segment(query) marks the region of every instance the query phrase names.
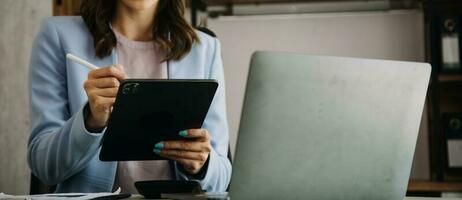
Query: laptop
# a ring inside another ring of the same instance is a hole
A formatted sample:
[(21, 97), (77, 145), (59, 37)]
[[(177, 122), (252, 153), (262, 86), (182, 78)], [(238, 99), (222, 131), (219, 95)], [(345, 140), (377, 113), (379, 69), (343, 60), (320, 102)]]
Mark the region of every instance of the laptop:
[(288, 53), (267, 52), (258, 52), (253, 55), (249, 73), (237, 145), (229, 194), (232, 199), (309, 199), (324, 200), (347, 199), (402, 200), (405, 195), (431, 71), (430, 64), (351, 58), (314, 56)]

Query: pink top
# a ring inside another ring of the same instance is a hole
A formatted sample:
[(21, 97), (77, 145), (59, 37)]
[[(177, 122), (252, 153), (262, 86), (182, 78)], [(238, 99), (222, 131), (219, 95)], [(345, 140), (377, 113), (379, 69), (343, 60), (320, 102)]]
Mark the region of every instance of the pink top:
[[(128, 77), (133, 78), (164, 79), (168, 78), (166, 62), (162, 62), (162, 60), (165, 56), (165, 52), (161, 50), (152, 42), (146, 42), (132, 41), (125, 37), (121, 34), (114, 30), (118, 43), (116, 48), (118, 57), (118, 62), (124, 66), (124, 69)], [(172, 179), (171, 169), (168, 161), (126, 161), (122, 162), (118, 162), (117, 174), (115, 179), (114, 188), (121, 187), (123, 193), (138, 194), (133, 182), (144, 180), (168, 180)]]

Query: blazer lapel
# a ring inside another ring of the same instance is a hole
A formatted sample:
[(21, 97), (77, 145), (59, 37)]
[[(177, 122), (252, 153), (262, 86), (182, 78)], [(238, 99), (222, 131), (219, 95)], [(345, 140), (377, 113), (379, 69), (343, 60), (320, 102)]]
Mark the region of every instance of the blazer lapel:
[(179, 70), (180, 66), (179, 68), (180, 63), (179, 61), (175, 61), (171, 60), (172, 61), (168, 61), (168, 79), (180, 79), (179, 74)]

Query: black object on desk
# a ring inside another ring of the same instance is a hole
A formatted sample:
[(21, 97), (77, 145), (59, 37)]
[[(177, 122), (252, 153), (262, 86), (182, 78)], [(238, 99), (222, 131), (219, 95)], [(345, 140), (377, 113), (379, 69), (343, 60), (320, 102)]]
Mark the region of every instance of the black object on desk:
[(101, 197), (94, 198), (93, 200), (110, 200), (125, 199), (131, 197), (131, 194), (126, 194), (120, 193), (122, 194), (117, 194)]
[(187, 139), (179, 135), (180, 131), (188, 129), (201, 128), (206, 116), (218, 86), (217, 80), (163, 80), (141, 79), (128, 79), (120, 85), (113, 111), (108, 122), (108, 126), (102, 141), (102, 147), (99, 157), (101, 161), (124, 161), (147, 160), (160, 160), (164, 159), (153, 152), (155, 144), (161, 141), (174, 140), (183, 140)]
[(140, 182), (135, 182), (135, 186), (139, 193), (146, 198), (151, 199), (160, 199), (162, 194), (171, 194), (175, 193), (188, 194), (194, 195), (195, 194), (199, 194), (203, 193), (203, 192), (199, 183), (195, 181), (138, 181)]

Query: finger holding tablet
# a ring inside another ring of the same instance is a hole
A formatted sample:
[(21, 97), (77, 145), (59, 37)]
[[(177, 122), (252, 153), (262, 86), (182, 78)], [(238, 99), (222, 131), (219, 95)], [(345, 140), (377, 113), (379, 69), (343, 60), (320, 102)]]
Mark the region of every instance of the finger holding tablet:
[(196, 174), (200, 171), (207, 161), (209, 156), (212, 149), (210, 142), (210, 135), (206, 129), (191, 129), (187, 130), (178, 132), (183, 137), (188, 138), (193, 140), (173, 141), (165, 141), (157, 143), (153, 151), (157, 154), (163, 157), (176, 161), (183, 166), (186, 171), (191, 174)]

